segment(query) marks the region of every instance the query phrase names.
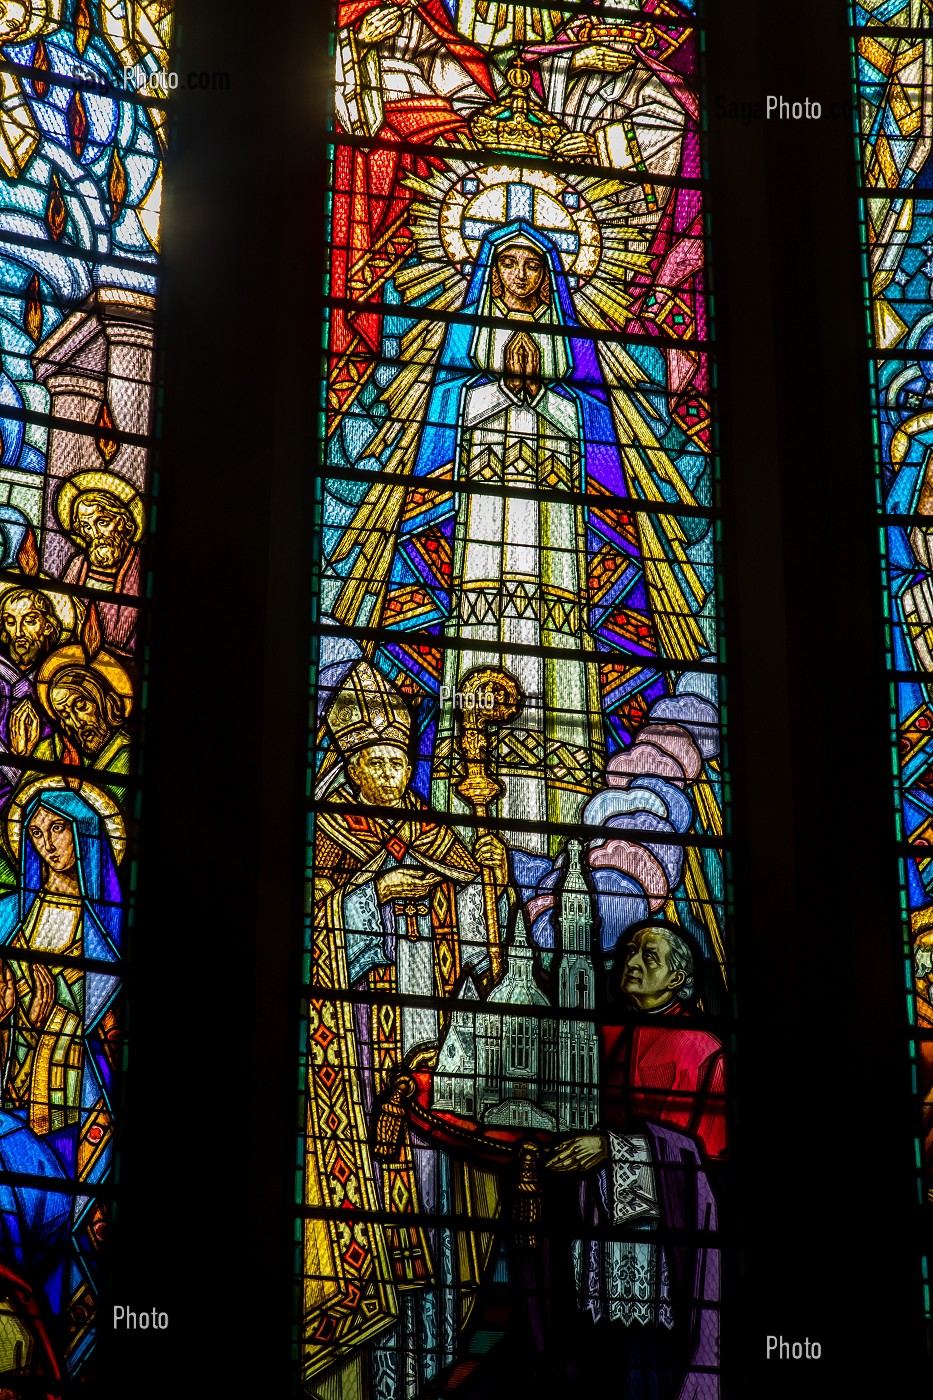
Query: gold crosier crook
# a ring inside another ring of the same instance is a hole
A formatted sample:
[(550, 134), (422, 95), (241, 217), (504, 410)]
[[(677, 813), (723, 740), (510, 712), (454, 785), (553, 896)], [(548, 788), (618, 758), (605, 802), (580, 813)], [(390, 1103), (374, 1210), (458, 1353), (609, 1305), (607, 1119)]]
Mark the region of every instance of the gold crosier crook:
[[(471, 807), (476, 817), (482, 820), (489, 817), (489, 805), (503, 793), (503, 786), (489, 771), (490, 726), (503, 724), (515, 719), (522, 709), (525, 697), (517, 680), (502, 668), (482, 667), (469, 671), (460, 683), (456, 696), (462, 697), (459, 708), (462, 725), (459, 744), (466, 766), (466, 776), (456, 784), (457, 791)], [(492, 983), (498, 982), (502, 972), (502, 955), (500, 943), (497, 897), (493, 872), (483, 865), (482, 876)], [(487, 834), (483, 828), (478, 828), (477, 837)], [(465, 697), (473, 697), (472, 705)]]

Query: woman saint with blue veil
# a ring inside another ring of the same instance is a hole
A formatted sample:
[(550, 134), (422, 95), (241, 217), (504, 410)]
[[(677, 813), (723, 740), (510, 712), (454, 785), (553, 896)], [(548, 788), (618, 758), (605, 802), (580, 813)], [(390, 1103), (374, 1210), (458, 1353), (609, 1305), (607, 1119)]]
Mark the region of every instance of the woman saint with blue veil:
[[(68, 1175), (93, 1183), (106, 1173), (110, 1139), (111, 1066), (101, 1027), (119, 986), (116, 972), (83, 970), (82, 959), (116, 964), (121, 930), (120, 891), (114, 855), (104, 819), (84, 797), (70, 790), (43, 790), (26, 804), (19, 827), (19, 890), (0, 902), (2, 1033), (4, 1041), (3, 1107), (20, 1118), (55, 1151)], [(61, 954), (62, 963), (20, 955), (30, 953)]]
[[(451, 324), (439, 360), (414, 475), (448, 477), (463, 485), (448, 505), (437, 506), (435, 524), (453, 521), (453, 565), (445, 635), (502, 647), (502, 664), (516, 676), (526, 697), (524, 711), (501, 741), (494, 771), (504, 789), (498, 814), (540, 824), (575, 821), (586, 798), (598, 787), (606, 755), (596, 650), (585, 600), (588, 568), (586, 492), (618, 498), (627, 494), (604, 378), (593, 342), (580, 330), (560, 250), (550, 236), (520, 219), (485, 234), (462, 309), (480, 322)], [(431, 799), (442, 811), (463, 809), (450, 783), (454, 724), (450, 707), (440, 713)], [(442, 682), (454, 693), (469, 669), (492, 661), (488, 647), (446, 650)], [(515, 839), (529, 850), (544, 855), (548, 837), (542, 832), (524, 832)], [(631, 541), (619, 535), (617, 546), (631, 556), (638, 553)]]

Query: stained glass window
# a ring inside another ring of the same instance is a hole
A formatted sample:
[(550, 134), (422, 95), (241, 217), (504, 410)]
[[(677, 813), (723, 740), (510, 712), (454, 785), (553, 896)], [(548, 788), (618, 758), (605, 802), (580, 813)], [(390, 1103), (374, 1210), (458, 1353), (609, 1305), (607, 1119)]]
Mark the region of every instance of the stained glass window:
[(138, 811), (137, 732), (142, 696), (143, 546), (151, 516), (149, 469), (162, 160), (166, 110), (144, 89), (148, 78), (168, 67), (172, 0), (119, 4), (106, 0), (25, 0), (0, 6), (0, 810), (0, 1046), (3, 1052), (0, 1137), (0, 1387), (49, 1384), (86, 1371), (95, 1343), (102, 1260), (113, 1195), (113, 1140), (122, 1039), (121, 966), (135, 883), (132, 822)]
[[(933, 40), (927, 7), (913, 0), (902, 4), (863, 3), (854, 7), (856, 87), (866, 287), (869, 318), (874, 423), (888, 630), (888, 658), (892, 673), (892, 713), (897, 831), (902, 844), (902, 862), (907, 1014), (914, 1033), (915, 1074), (927, 1118), (933, 1099), (933, 865), (927, 852), (933, 830), (933, 766), (931, 688), (933, 669), (933, 528), (933, 388), (933, 162), (930, 135), (933, 118)], [(930, 1199), (933, 1138), (926, 1134), (920, 1193)]]
[(304, 1386), (317, 1397), (495, 1396), (535, 1375), (571, 1396), (618, 1376), (618, 1394), (719, 1395), (719, 1180), (726, 1151), (722, 1015), (728, 968), (723, 858), (722, 673), (698, 59), (700, 35), (691, 5), (667, 0), (554, 8), (457, 0), (340, 0), (332, 39), (335, 70), (320, 472), (315, 500), (318, 541), (302, 1075), (305, 1119), (299, 1154), (300, 1356)]

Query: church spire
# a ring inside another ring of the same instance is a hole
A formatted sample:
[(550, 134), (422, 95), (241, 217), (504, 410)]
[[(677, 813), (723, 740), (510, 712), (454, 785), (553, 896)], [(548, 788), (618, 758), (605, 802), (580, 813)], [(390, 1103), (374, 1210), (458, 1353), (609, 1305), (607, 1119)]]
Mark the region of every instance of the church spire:
[(587, 892), (586, 884), (581, 865), (582, 846), (579, 840), (573, 839), (568, 842), (567, 850), (568, 854), (568, 869), (564, 884), (564, 890), (568, 892)]

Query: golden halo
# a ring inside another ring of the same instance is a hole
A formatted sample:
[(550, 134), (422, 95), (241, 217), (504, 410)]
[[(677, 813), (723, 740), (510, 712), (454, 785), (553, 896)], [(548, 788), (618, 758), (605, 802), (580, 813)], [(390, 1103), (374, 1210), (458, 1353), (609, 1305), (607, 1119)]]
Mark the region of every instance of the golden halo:
[(460, 268), (476, 260), (485, 230), (522, 218), (530, 225), (547, 233), (559, 248), (566, 273), (588, 281), (599, 268), (602, 246), (598, 221), (580, 189), (557, 174), (502, 165), (471, 170), (449, 186), (441, 202), (439, 214), (440, 239), (449, 260)]
[[(33, 781), (15, 793), (8, 808), (6, 828), (6, 844), (14, 859), (19, 860), (22, 838), (23, 814), (31, 801), (39, 792), (69, 790), (72, 780), (57, 776), (44, 776)], [(111, 797), (95, 786), (81, 779), (80, 785), (76, 790), (101, 817), (117, 864), (121, 863), (126, 849), (126, 830), (124, 820), (117, 805)]]
[(26, 0), (26, 7), (28, 14), (25, 28), (19, 33), (4, 41), (4, 45), (17, 45), (34, 38), (43, 33), (48, 33), (60, 26), (62, 17), (63, 0)]
[(617, 329), (628, 321), (632, 299), (630, 285), (635, 274), (653, 275), (653, 261), (648, 249), (653, 226), (636, 224), (624, 206), (632, 187), (596, 174), (576, 175), (570, 180), (548, 171), (516, 167), (501, 161), (478, 168), (450, 157), (442, 168), (422, 177), (406, 176), (405, 183), (414, 193), (409, 221), (419, 258), (394, 274), (395, 285), (405, 302), (420, 301), (442, 311), (460, 307), (484, 237), (493, 230), (521, 220), (543, 233), (557, 246), (581, 325)]
[(72, 519), (74, 504), (77, 497), (86, 492), (105, 492), (117, 498), (130, 511), (135, 523), (133, 542), (138, 543), (145, 531), (145, 510), (138, 492), (129, 482), (113, 473), (97, 470), (80, 472), (64, 480), (58, 492), (55, 503), (55, 511), (60, 524), (67, 533), (72, 534)]
[(133, 684), (129, 675), (122, 665), (110, 654), (101, 649), (89, 662), (81, 646), (67, 645), (58, 648), (46, 657), (39, 670), (36, 683), (39, 699), (47, 713), (54, 717), (48, 693), (57, 675), (65, 668), (76, 667), (95, 672), (104, 679), (111, 689), (123, 698), (125, 705), (125, 719), (130, 714), (134, 698)]
[(19, 582), (7, 581), (0, 583), (0, 609), (6, 595), (11, 592), (29, 591), (41, 594), (48, 600), (62, 628), (63, 633), (72, 633), (76, 625), (76, 615), (73, 601), (69, 596), (57, 593), (45, 587), (46, 580), (32, 575), (24, 574)]

